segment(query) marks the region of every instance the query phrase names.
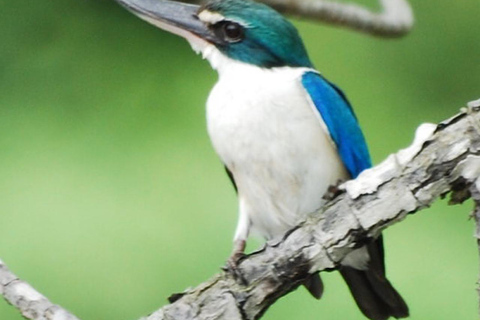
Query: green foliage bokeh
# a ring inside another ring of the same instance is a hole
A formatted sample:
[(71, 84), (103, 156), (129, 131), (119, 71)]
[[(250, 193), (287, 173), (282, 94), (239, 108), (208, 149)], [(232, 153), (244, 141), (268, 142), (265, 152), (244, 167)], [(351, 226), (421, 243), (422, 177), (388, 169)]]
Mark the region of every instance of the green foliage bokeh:
[[(129, 14), (111, 0), (0, 1), (0, 246), (0, 256), (14, 272), (51, 299), (83, 319), (137, 319), (166, 303), (166, 297), (205, 280), (218, 271), (228, 255), (236, 222), (236, 197), (220, 162), (212, 150), (205, 128), (204, 103), (217, 76), (206, 62), (194, 55), (185, 41), (154, 28)], [(413, 3), (417, 23), (410, 36), (395, 40), (377, 39), (346, 30), (303, 21), (295, 21), (317, 68), (344, 89), (354, 106), (368, 141), (375, 164), (411, 142), (416, 127), (423, 122), (437, 122), (452, 115), (469, 100), (480, 98), (480, 42), (478, 38), (479, 2), (471, 0), (447, 1), (424, 0)], [(471, 203), (449, 208), (442, 202), (385, 232), (388, 276), (410, 304), (412, 319), (477, 319), (476, 283), (478, 267), (476, 245), (472, 237), (473, 223), (467, 220)], [(363, 319), (338, 274), (325, 274), (326, 292), (321, 302), (310, 298), (303, 288), (282, 299), (266, 313), (264, 319)], [(21, 320), (21, 315), (4, 301), (0, 301), (0, 320)]]

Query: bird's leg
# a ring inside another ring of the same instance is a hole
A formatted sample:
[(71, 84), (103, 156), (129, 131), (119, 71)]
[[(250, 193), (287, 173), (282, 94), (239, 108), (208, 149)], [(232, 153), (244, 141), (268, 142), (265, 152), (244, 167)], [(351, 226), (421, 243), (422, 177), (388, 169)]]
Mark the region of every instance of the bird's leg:
[(230, 274), (235, 280), (243, 283), (247, 283), (246, 282), (242, 275), (239, 271), (238, 266), (240, 259), (245, 256), (244, 252), (246, 245), (246, 239), (235, 239), (234, 242), (232, 253), (228, 259), (226, 266), (222, 269)]
[(237, 226), (233, 243), (233, 249), (231, 254), (227, 261), (227, 270), (234, 274), (235, 274), (240, 259), (244, 256), (244, 252), (246, 245), (246, 240), (248, 236), (250, 227), (250, 220), (248, 217), (247, 211), (245, 209), (245, 205), (244, 201), (240, 198), (240, 203), (239, 218)]
[(236, 269), (237, 266), (240, 259), (244, 256), (244, 252), (246, 245), (246, 241), (243, 239), (238, 239), (234, 241), (233, 248), (232, 252), (227, 262), (229, 269)]

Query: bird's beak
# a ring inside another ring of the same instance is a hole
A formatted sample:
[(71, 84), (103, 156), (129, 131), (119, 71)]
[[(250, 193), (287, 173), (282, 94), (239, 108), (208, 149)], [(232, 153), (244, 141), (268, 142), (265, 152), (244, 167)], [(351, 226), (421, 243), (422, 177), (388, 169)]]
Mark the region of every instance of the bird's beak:
[(204, 40), (210, 43), (218, 43), (219, 40), (208, 27), (208, 26), (198, 19), (197, 12), (201, 6), (173, 1), (163, 0), (115, 0), (127, 9), (144, 20), (160, 28), (188, 39), (190, 43), (200, 40)]

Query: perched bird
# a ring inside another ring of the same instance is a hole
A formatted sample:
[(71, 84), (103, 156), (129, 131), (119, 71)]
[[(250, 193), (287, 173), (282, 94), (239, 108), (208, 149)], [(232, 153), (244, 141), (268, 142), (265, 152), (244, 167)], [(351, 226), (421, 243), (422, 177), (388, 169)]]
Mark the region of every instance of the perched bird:
[[(342, 91), (323, 77), (313, 66), (295, 27), (269, 6), (247, 0), (212, 0), (201, 6), (162, 0), (116, 0), (122, 5), (143, 19), (163, 29), (187, 39), (195, 51), (200, 52), (219, 74), (219, 79), (211, 92), (207, 102), (207, 127), (214, 148), (223, 162), (238, 193), (239, 203), (239, 217), (234, 239), (234, 249), (229, 262), (234, 265), (244, 252), (246, 239), (252, 230), (269, 240), (281, 235), (301, 221), (307, 215), (322, 207), (327, 189), (339, 181), (357, 177), (361, 171), (372, 166), (364, 138), (351, 106)], [(386, 278), (381, 236), (372, 243), (351, 252), (343, 261), (339, 271), (346, 281), (355, 300), (362, 312), (372, 320), (407, 317), (409, 312), (405, 302)], [(323, 284), (316, 273), (304, 284), (317, 299), (323, 294)]]

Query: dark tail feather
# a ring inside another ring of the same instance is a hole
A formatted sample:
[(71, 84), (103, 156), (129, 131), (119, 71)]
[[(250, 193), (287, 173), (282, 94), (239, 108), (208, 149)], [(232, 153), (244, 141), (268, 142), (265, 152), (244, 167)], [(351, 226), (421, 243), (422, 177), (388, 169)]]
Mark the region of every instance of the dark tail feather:
[(386, 278), (375, 274), (371, 270), (363, 271), (358, 270), (348, 267), (343, 267), (340, 272), (349, 287), (352, 294), (358, 306), (365, 316), (373, 320), (386, 320), (392, 316), (396, 318), (403, 318), (408, 317), (409, 313), (407, 305), (398, 293)]
[(316, 298), (316, 299), (320, 299), (323, 293), (324, 289), (323, 283), (318, 272), (313, 274), (303, 283), (303, 284), (312, 296)]
[(383, 260), (383, 250), (382, 239), (380, 238), (373, 243), (368, 245), (368, 249), (370, 257), (369, 269), (363, 271), (348, 267), (341, 267), (340, 272), (349, 287), (352, 294), (360, 310), (371, 320), (387, 320), (389, 317), (402, 318), (408, 317), (409, 313), (408, 307), (403, 299), (386, 278)]
[(372, 287), (377, 295), (387, 304), (390, 309), (390, 315), (396, 318), (404, 318), (409, 316), (409, 312), (408, 307), (403, 299), (400, 295), (387, 279), (383, 276), (379, 276), (373, 272), (366, 271), (365, 273)]

